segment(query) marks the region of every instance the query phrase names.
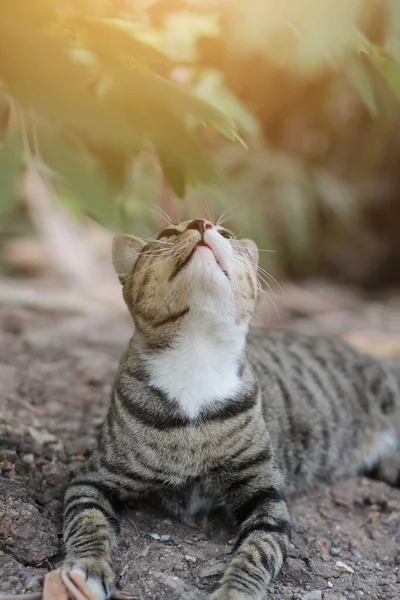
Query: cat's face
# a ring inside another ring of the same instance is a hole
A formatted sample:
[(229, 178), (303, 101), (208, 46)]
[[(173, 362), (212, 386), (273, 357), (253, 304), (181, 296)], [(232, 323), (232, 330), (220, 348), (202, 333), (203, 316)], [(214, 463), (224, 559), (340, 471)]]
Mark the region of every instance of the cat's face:
[(199, 328), (202, 313), (213, 314), (222, 318), (230, 317), (236, 324), (247, 324), (254, 311), (257, 293), (257, 266), (258, 253), (255, 244), (249, 240), (237, 240), (233, 233), (206, 220), (201, 219), (168, 226), (157, 234), (155, 240), (148, 243), (129, 235), (118, 235), (113, 240), (113, 265), (123, 285), (124, 298), (138, 329), (153, 336), (169, 337), (182, 327), (192, 313), (199, 316)]

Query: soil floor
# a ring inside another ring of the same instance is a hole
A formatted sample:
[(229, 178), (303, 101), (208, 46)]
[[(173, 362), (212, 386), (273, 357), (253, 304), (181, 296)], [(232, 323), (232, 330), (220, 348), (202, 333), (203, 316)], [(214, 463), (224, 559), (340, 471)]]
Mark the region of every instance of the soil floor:
[[(3, 306), (0, 313), (0, 593), (23, 593), (41, 590), (43, 576), (60, 562), (61, 550), (61, 515), (63, 494), (70, 478), (76, 473), (94, 445), (96, 429), (104, 417), (118, 360), (133, 328), (128, 317), (116, 311), (114, 315), (65, 315)], [(287, 562), (280, 577), (268, 590), (267, 598), (283, 600), (400, 600), (400, 490), (366, 479), (356, 479), (331, 487), (323, 487), (306, 496), (290, 499), (294, 531)], [(115, 553), (115, 568), (119, 576), (118, 586), (142, 599), (167, 600), (201, 600), (213, 588), (229, 559), (234, 532), (228, 529), (221, 517), (215, 517), (197, 529), (191, 529), (154, 508), (142, 505), (124, 519), (122, 538)], [(334, 311), (316, 310), (317, 314), (300, 314), (293, 309), (284, 311), (280, 326), (288, 326), (311, 333), (331, 331), (337, 333), (366, 328), (393, 333), (400, 337), (400, 303), (385, 305), (378, 301), (367, 304), (346, 301)]]

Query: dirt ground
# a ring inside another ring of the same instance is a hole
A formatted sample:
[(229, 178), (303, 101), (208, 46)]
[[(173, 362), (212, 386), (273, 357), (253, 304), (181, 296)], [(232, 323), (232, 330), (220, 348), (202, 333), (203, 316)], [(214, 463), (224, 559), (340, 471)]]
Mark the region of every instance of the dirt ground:
[[(71, 476), (78, 470), (94, 444), (96, 428), (104, 416), (118, 359), (132, 330), (129, 318), (117, 311), (111, 315), (65, 315), (3, 306), (0, 311), (0, 593), (22, 593), (40, 590), (43, 575), (59, 563), (61, 552), (61, 513), (63, 493)], [(309, 495), (290, 499), (294, 532), (288, 560), (279, 579), (270, 587), (267, 597), (282, 600), (400, 600), (400, 491), (381, 483), (359, 478), (328, 488), (322, 488)], [(124, 520), (123, 534), (115, 555), (115, 567), (119, 577), (119, 587), (142, 599), (167, 600), (201, 600), (215, 584), (229, 558), (234, 532), (228, 530), (220, 517), (214, 517), (206, 528), (190, 529), (154, 508), (141, 506)], [(332, 311), (317, 306), (308, 310), (284, 307), (279, 324), (314, 333), (320, 331), (346, 332), (366, 328), (400, 335), (400, 301), (382, 303), (380, 299), (366, 304), (348, 297)], [(298, 297), (297, 306), (311, 307), (312, 300)], [(333, 301), (334, 293), (325, 291), (325, 300)]]

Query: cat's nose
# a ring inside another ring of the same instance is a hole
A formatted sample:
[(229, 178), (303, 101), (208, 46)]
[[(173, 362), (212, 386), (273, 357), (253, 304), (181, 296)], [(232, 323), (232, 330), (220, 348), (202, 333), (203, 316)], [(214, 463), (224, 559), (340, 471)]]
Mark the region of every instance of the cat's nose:
[(203, 237), (206, 229), (211, 229), (213, 228), (213, 224), (209, 221), (205, 219), (198, 219), (200, 220), (195, 220), (190, 223), (187, 228), (188, 229), (194, 229), (200, 232), (201, 236)]

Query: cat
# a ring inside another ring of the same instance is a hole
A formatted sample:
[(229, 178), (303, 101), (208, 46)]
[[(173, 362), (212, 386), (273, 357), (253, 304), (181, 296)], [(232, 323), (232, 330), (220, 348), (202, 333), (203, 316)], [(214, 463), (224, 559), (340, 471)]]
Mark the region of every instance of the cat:
[(123, 296), (134, 321), (135, 331), (121, 359), (112, 394), (112, 401), (101, 431), (97, 448), (67, 489), (64, 507), (65, 567), (82, 575), (100, 600), (107, 598), (115, 587), (111, 561), (111, 548), (119, 527), (119, 511), (128, 502), (151, 495), (176, 516), (183, 519), (219, 506), (239, 528), (232, 559), (211, 600), (256, 600), (264, 598), (270, 581), (279, 573), (287, 553), (292, 528), (285, 495), (375, 470), (375, 476), (396, 486), (400, 481), (400, 367), (364, 354), (333, 337), (314, 337), (279, 331), (248, 329), (256, 305), (258, 249), (251, 240), (238, 240), (233, 233), (202, 218), (169, 226), (148, 243), (129, 235), (117, 235), (113, 242), (113, 264), (122, 284)]

